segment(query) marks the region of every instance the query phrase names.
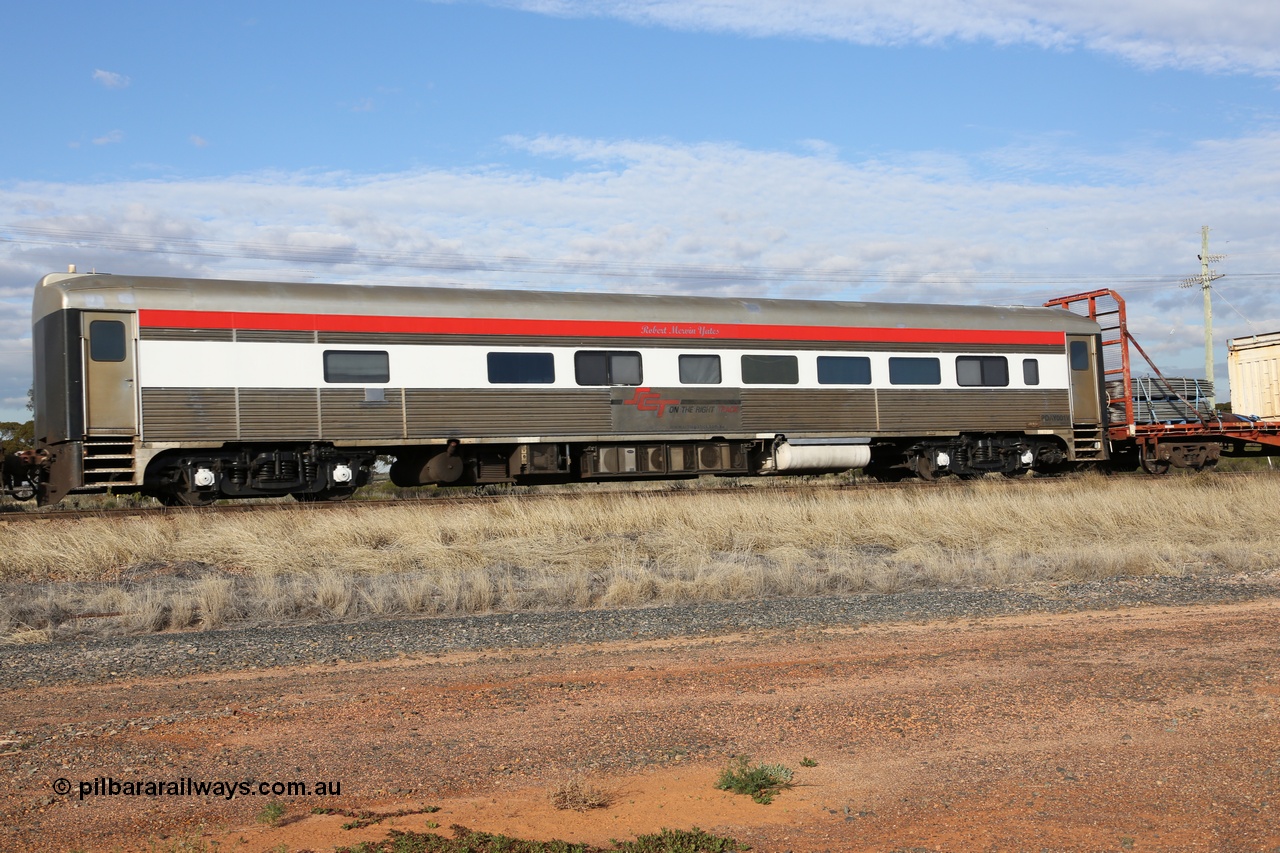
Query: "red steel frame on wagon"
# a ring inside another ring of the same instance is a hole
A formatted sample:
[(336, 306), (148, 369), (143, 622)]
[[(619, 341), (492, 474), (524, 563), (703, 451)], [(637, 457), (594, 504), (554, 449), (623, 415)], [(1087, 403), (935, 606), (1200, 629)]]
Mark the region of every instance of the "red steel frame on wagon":
[(1046, 307), (1060, 307), (1089, 317), (1102, 326), (1103, 382), (1105, 388), (1108, 380), (1122, 383), (1122, 396), (1108, 396), (1108, 411), (1123, 410), (1124, 421), (1108, 423), (1107, 435), (1117, 457), (1133, 454), (1143, 469), (1154, 474), (1166, 473), (1170, 466), (1201, 468), (1215, 465), (1219, 453), (1231, 456), (1280, 456), (1280, 421), (1253, 421), (1231, 415), (1204, 416), (1190, 401), (1176, 394), (1198, 418), (1198, 423), (1135, 423), (1130, 344), (1143, 358), (1157, 377), (1169, 384), (1159, 369), (1128, 330), (1125, 301), (1115, 290), (1103, 289), (1054, 299), (1045, 303)]

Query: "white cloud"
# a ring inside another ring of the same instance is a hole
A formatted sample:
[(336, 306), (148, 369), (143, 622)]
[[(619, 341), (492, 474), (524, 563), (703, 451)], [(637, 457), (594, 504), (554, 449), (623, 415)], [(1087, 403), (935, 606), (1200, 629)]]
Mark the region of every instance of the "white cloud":
[[(1220, 287), (1233, 306), (1217, 309), (1217, 340), (1253, 331), (1280, 330), (1280, 235), (1274, 230), (1274, 199), (1280, 196), (1280, 132), (1241, 139), (1210, 140), (1181, 152), (1137, 150), (1086, 158), (1052, 138), (970, 159), (921, 152), (893, 159), (842, 160), (827, 147), (806, 141), (800, 153), (754, 150), (732, 145), (542, 137), (507, 139), (522, 163), (550, 161), (547, 175), (495, 165), (467, 170), (420, 170), (391, 174), (267, 173), (216, 180), (87, 184), (25, 182), (0, 192), (0, 292), (11, 341), (21, 337), (31, 286), (45, 273), (67, 267), (152, 275), (669, 292), (721, 293), (905, 301), (1031, 303), (1062, 294), (1113, 286), (1129, 297), (1132, 322), (1144, 346), (1171, 371), (1196, 371), (1200, 294), (1176, 288), (1177, 279), (1198, 272), (1199, 226), (1213, 225), (1213, 250), (1229, 253)], [(30, 381), (26, 355), (0, 356), (0, 397), (20, 397)], [(1055, 182), (1039, 177), (1044, 161), (1103, 180)]]
[(96, 68), (91, 77), (97, 82), (103, 86), (110, 89), (120, 89), (128, 87), (131, 82), (130, 78), (124, 75), (117, 73)]
[(117, 144), (123, 141), (124, 137), (124, 133), (117, 129), (109, 132), (99, 137), (93, 139), (93, 144), (98, 145), (102, 145)]
[(802, 3), (791, 0), (491, 0), (496, 5), (563, 17), (612, 17), (636, 23), (696, 31), (725, 31), (760, 37), (775, 36), (845, 41), (865, 45), (936, 44), (953, 41), (1006, 45), (1025, 44), (1058, 49), (1085, 48), (1115, 55), (1144, 68), (1174, 67), (1216, 72), (1250, 72), (1270, 75), (1280, 72), (1280, 5), (1268, 0), (1235, 0), (1226, 4), (1191, 0), (806, 0)]

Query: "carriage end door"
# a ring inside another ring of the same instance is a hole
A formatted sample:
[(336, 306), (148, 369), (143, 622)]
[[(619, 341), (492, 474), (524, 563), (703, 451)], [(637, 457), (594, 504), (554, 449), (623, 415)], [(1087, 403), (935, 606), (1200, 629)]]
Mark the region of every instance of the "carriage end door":
[(1090, 424), (1102, 422), (1102, 407), (1099, 376), (1100, 369), (1097, 348), (1098, 337), (1067, 335), (1072, 419), (1075, 424)]
[(94, 312), (84, 311), (82, 317), (85, 411), (85, 430), (87, 435), (137, 435), (137, 401), (135, 367), (135, 314), (119, 312)]

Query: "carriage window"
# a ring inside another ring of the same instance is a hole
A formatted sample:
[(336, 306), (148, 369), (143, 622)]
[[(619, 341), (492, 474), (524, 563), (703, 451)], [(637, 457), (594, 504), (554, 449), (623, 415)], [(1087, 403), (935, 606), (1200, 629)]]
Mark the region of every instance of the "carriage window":
[(1003, 387), (1009, 385), (1008, 360), (1002, 356), (961, 356), (956, 359), (957, 383), (963, 387), (979, 386), (994, 387)]
[(580, 351), (575, 354), (575, 372), (577, 385), (640, 385), (642, 380), (641, 357), (638, 352), (618, 351)]
[(859, 385), (871, 385), (871, 369), (869, 357), (818, 356), (817, 360), (818, 384)]
[(793, 355), (742, 355), (741, 360), (742, 378), (743, 384), (798, 384), (798, 358)]
[(1070, 356), (1070, 365), (1072, 370), (1083, 371), (1089, 369), (1089, 361), (1088, 346), (1085, 341), (1071, 341), (1069, 350)]
[(890, 383), (896, 385), (941, 385), (940, 359), (932, 357), (890, 357), (889, 362)]
[(719, 384), (721, 380), (721, 367), (719, 355), (691, 355), (679, 355), (679, 379), (682, 384)]
[(126, 346), (125, 325), (122, 321), (110, 320), (94, 320), (89, 323), (89, 347), (91, 360), (98, 362), (123, 362), (126, 357)]
[(325, 351), (323, 355), (325, 381), (329, 383), (351, 383), (364, 384), (389, 382), (389, 360), (388, 353), (384, 351)]
[(492, 384), (550, 384), (555, 381), (554, 356), (550, 353), (506, 352), (491, 352), (487, 354), (488, 380)]
[(1023, 376), (1024, 384), (1030, 386), (1039, 385), (1040, 381), (1039, 378), (1038, 359), (1023, 359)]

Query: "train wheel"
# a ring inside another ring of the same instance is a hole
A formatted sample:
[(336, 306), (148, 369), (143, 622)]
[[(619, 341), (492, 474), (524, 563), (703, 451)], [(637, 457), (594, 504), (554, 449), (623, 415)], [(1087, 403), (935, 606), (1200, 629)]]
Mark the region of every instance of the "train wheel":
[(1147, 451), (1145, 447), (1139, 446), (1139, 460), (1140, 466), (1146, 473), (1158, 476), (1167, 474), (1170, 469), (1171, 465), (1170, 461), (1166, 459), (1148, 459), (1147, 455)]
[(920, 479), (927, 481), (933, 481), (937, 479), (938, 474), (938, 470), (932, 459), (924, 455), (916, 457), (914, 461), (914, 468)]

